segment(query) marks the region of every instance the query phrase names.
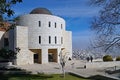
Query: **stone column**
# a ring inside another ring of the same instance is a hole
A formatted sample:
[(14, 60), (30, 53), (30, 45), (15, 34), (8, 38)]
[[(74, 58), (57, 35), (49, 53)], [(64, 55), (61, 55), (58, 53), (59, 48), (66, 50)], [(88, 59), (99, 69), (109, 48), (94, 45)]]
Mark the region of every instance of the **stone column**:
[(38, 63), (42, 64), (41, 63), (42, 61), (41, 60), (41, 53), (38, 53)]
[(58, 58), (57, 63), (60, 63), (60, 59), (59, 55), (61, 50), (61, 48), (57, 48), (57, 55), (58, 53), (57, 57), (58, 56), (57, 60)]
[(47, 48), (43, 48), (42, 51), (41, 57), (42, 55), (41, 59), (42, 57), (41, 61), (42, 60), (41, 62), (43, 63), (41, 64), (48, 63), (48, 49)]

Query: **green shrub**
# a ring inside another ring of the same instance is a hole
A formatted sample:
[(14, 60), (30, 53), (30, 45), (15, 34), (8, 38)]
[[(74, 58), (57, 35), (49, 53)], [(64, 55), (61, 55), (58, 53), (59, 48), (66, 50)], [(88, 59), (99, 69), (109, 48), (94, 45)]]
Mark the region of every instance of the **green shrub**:
[(118, 56), (117, 58), (116, 56), (116, 61), (120, 61), (120, 56)]
[(108, 55), (106, 55), (103, 57), (103, 61), (113, 61), (113, 60), (112, 56)]

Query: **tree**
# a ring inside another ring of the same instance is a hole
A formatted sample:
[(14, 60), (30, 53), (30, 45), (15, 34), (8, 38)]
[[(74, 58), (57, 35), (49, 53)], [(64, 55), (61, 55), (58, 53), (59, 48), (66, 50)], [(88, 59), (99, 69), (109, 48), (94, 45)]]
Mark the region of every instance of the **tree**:
[(15, 58), (16, 60), (16, 54), (18, 54), (14, 52), (14, 51), (3, 48), (1, 49), (0, 50), (0, 58), (6, 59), (10, 61), (14, 60)]
[(62, 49), (60, 52), (59, 56), (60, 60), (60, 64), (62, 68), (63, 75), (65, 78), (65, 65), (68, 59), (68, 52), (65, 51), (65, 49)]
[[(14, 12), (15, 13), (13, 9), (11, 7), (16, 4), (19, 3), (23, 2), (21, 1), (23, 0), (0, 0), (0, 28), (1, 26), (3, 30), (4, 29), (7, 31), (12, 28), (13, 28), (14, 24), (15, 23), (10, 23), (6, 22), (6, 20), (4, 20), (4, 15), (7, 15), (8, 17), (13, 16)], [(7, 20), (7, 21), (8, 21), (9, 20)], [(13, 22), (14, 22), (14, 21), (13, 20)], [(8, 26), (9, 26), (9, 27), (8, 28)]]
[(7, 14), (8, 17), (9, 15), (9, 17), (13, 15), (14, 14), (14, 10), (11, 9), (11, 7), (17, 3), (19, 3), (23, 1), (21, 0), (0, 0), (0, 17), (4, 15), (2, 14)]
[(94, 29), (97, 34), (98, 35), (97, 38), (95, 47), (104, 47), (102, 48), (106, 51), (105, 52), (111, 49), (120, 48), (120, 0), (90, 0), (92, 4), (99, 6), (102, 8), (99, 13), (99, 16), (95, 17), (93, 21), (92, 22), (91, 28), (93, 31)]

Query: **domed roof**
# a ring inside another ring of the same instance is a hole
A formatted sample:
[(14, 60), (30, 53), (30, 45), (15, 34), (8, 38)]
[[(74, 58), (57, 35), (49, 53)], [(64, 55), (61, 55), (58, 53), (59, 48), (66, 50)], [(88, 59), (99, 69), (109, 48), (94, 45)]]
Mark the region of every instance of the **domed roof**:
[(30, 13), (31, 14), (47, 14), (52, 15), (52, 14), (48, 9), (44, 8), (37, 8), (33, 9)]

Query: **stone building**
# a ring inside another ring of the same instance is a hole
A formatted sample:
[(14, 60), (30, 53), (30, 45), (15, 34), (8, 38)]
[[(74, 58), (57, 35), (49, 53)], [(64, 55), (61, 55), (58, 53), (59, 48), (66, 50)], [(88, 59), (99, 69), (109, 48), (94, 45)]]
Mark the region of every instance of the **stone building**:
[[(64, 48), (69, 54), (70, 59), (72, 56), (72, 32), (70, 31), (66, 31), (66, 26), (65, 21), (63, 18), (53, 15), (48, 9), (42, 8), (36, 8), (31, 11), (30, 14), (27, 14), (19, 16), (14, 29), (10, 29), (9, 31), (5, 32), (1, 30), (0, 33), (1, 43), (0, 48), (7, 46), (10, 50), (13, 50), (17, 52), (16, 66), (17, 65), (31, 64), (38, 63), (42, 64), (50, 62), (55, 62), (59, 63), (59, 55), (60, 51)], [(5, 45), (6, 41), (8, 44)], [(20, 50), (17, 50), (18, 49)]]

